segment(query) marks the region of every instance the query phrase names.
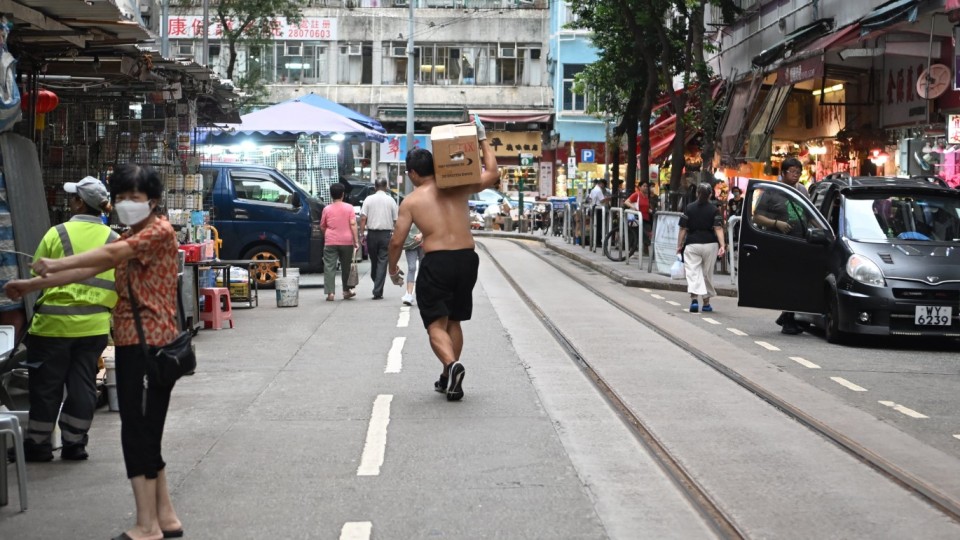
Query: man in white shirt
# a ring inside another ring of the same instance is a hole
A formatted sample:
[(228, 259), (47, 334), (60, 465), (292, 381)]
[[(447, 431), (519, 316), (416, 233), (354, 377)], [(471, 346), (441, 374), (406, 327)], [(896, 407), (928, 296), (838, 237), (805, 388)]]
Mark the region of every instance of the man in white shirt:
[(366, 232), (366, 240), (371, 266), (371, 278), (374, 282), (373, 293), (373, 300), (383, 299), (383, 290), (386, 276), (388, 255), (388, 247), (398, 214), (398, 205), (392, 196), (387, 193), (387, 180), (381, 178), (375, 182), (376, 192), (366, 198), (363, 202), (360, 213), (360, 224), (359, 231), (362, 237)]
[(610, 197), (606, 194), (605, 190), (607, 182), (605, 179), (596, 179), (594, 182), (594, 187), (588, 195), (586, 202), (586, 208), (590, 213), (589, 217), (594, 227), (594, 238), (598, 248), (602, 245), (603, 240), (601, 237), (602, 228), (599, 223), (594, 223), (599, 220), (599, 212), (595, 212), (593, 207), (604, 205), (609, 201)]

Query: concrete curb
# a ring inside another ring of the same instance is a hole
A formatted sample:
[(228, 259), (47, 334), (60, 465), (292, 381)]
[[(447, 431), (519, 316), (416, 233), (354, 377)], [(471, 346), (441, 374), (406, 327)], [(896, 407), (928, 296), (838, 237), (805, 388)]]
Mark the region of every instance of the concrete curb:
[[(627, 287), (645, 288), (683, 292), (686, 292), (686, 282), (679, 280), (672, 280), (667, 277), (640, 271), (641, 276), (631, 275), (612, 267), (613, 264), (625, 265), (618, 263), (605, 264), (597, 261), (586, 255), (590, 251), (578, 252), (579, 247), (568, 248), (566, 243), (559, 245), (555, 242), (549, 242), (553, 237), (515, 233), (480, 231), (475, 230), (472, 234), (476, 237), (533, 241), (539, 242), (549, 249), (568, 258), (586, 266), (606, 276)], [(718, 296), (737, 297), (737, 292), (735, 288), (728, 286), (715, 286)], [(643, 277), (644, 273), (651, 277)]]

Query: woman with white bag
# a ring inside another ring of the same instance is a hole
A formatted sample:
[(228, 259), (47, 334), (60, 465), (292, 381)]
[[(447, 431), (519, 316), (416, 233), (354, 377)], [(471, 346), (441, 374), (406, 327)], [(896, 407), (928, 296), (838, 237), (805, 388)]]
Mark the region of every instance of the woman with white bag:
[[(691, 300), (689, 311), (693, 313), (714, 311), (709, 300), (717, 294), (712, 281), (717, 258), (725, 253), (725, 245), (722, 224), (722, 216), (715, 205), (708, 200), (714, 189), (707, 183), (699, 183), (697, 190), (697, 199), (688, 205), (680, 218), (677, 253), (682, 254), (684, 271)], [(702, 309), (697, 298), (702, 296), (703, 304)]]

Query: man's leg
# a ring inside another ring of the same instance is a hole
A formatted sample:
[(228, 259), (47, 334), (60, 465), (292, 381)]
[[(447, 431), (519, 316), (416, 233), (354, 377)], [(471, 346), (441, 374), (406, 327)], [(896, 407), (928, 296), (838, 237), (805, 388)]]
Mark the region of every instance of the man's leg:
[(379, 238), (379, 233), (372, 231), (368, 231), (367, 236), (367, 246), (368, 256), (370, 263), (370, 277), (373, 282), (376, 283), (376, 277), (378, 269), (378, 264), (379, 260), (378, 256), (380, 243)]
[[(459, 353), (455, 347), (454, 340), (448, 330), (448, 318), (444, 317), (434, 321), (428, 325), (427, 330), (432, 350), (444, 366), (444, 375), (447, 374), (449, 366), (458, 359)], [(462, 334), (460, 337), (462, 348)]]
[[(463, 346), (463, 335), (460, 321), (456, 321), (448, 320), (446, 327), (447, 333), (450, 337), (452, 344), (455, 361), (459, 361), (460, 359)], [(446, 366), (445, 368), (445, 375), (446, 373)]]
[[(388, 245), (390, 238), (390, 234), (379, 234), (379, 245), (376, 254), (377, 259), (376, 274), (374, 284), (373, 297), (382, 297), (386, 277), (388, 262)], [(374, 257), (371, 254), (371, 259)]]
[(24, 443), (27, 461), (49, 461), (53, 458), (52, 451), (52, 434), (62, 404), (64, 384), (70, 363), (69, 339), (38, 336), (30, 336), (27, 360), (29, 374), (28, 381), (30, 408), (27, 429)]
[(72, 338), (71, 354), (72, 358), (66, 377), (67, 396), (64, 402), (59, 421), (63, 439), (62, 459), (79, 460), (87, 459), (86, 447), (88, 440), (88, 432), (92, 422), (96, 405), (96, 376), (98, 369), (98, 360), (108, 341), (107, 335)]

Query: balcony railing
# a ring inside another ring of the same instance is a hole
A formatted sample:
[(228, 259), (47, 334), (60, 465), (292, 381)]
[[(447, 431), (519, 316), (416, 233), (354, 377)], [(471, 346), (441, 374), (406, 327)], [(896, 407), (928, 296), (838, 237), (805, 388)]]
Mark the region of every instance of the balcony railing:
[(306, 7), (357, 8), (407, 8), (412, 1), (415, 8), (451, 9), (548, 9), (550, 0), (307, 0)]

